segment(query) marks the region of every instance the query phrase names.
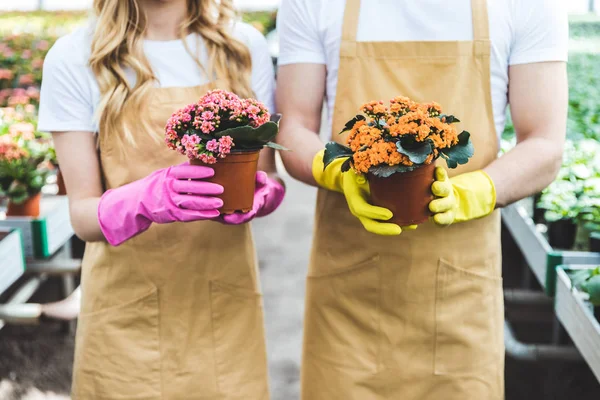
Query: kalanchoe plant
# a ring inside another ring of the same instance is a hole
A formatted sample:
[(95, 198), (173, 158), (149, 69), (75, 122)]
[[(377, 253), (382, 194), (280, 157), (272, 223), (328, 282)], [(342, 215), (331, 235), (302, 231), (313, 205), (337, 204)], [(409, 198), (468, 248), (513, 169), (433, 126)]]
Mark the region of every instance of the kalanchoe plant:
[(221, 90), (213, 90), (204, 95), (197, 103), (191, 104), (175, 112), (167, 123), (165, 140), (169, 148), (177, 151), (191, 159), (198, 159), (207, 164), (215, 164), (219, 158), (224, 158), (232, 151), (247, 151), (258, 150), (266, 146), (281, 150), (286, 150), (272, 141), (278, 133), (278, 118), (272, 118), (265, 106), (260, 102), (254, 99), (242, 99), (232, 93)]
[(349, 132), (346, 146), (333, 142), (327, 144), (324, 159), (325, 168), (336, 158), (349, 157), (342, 167), (344, 172), (352, 167), (359, 174), (371, 173), (380, 177), (387, 177), (395, 173), (407, 172), (432, 163), (440, 157), (446, 160), (448, 167), (455, 168), (460, 164), (466, 164), (474, 151), (469, 132), (465, 131), (458, 133), (453, 123), (461, 122), (455, 116), (443, 114), (440, 106), (436, 103), (421, 104), (404, 97), (396, 97), (390, 101), (389, 109), (380, 101), (374, 101), (361, 106), (364, 115), (358, 115), (348, 122), (339, 134)]
[(19, 123), (11, 125), (7, 133), (0, 135), (0, 197), (6, 197), (15, 204), (20, 204), (30, 197), (39, 193), (44, 185), (51, 167), (50, 162), (52, 145), (50, 141), (36, 137), (33, 124)]
[(573, 288), (588, 294), (590, 303), (595, 307), (600, 307), (600, 266), (593, 269), (582, 269), (573, 271), (569, 274)]

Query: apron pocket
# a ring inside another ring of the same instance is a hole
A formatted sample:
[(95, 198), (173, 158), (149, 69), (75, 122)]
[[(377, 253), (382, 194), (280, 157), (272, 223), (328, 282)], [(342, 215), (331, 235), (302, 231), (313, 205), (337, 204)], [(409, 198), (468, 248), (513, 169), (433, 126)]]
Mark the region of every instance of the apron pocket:
[(250, 289), (235, 286), (221, 282), (210, 281), (211, 312), (214, 338), (216, 368), (219, 391), (230, 399), (253, 399), (260, 400), (268, 398), (267, 365), (264, 326), (261, 295)]
[(97, 398), (108, 399), (153, 399), (161, 397), (161, 388), (159, 332), (159, 310), (157, 289), (125, 304), (79, 316), (75, 358), (73, 392), (74, 398), (87, 399)]
[(503, 359), (501, 337), (501, 324), (503, 311), (500, 302), (502, 298), (502, 279), (498, 277), (488, 276), (455, 267), (440, 259), (437, 276), (435, 318), (436, 327), (435, 334), (435, 373), (439, 375), (452, 375), (476, 372), (482, 367)]
[(324, 361), (331, 364), (364, 371), (376, 371), (379, 352), (379, 310), (380, 280), (379, 257), (377, 256), (359, 264), (327, 275), (309, 276), (307, 282), (307, 292), (304, 343), (305, 356)]

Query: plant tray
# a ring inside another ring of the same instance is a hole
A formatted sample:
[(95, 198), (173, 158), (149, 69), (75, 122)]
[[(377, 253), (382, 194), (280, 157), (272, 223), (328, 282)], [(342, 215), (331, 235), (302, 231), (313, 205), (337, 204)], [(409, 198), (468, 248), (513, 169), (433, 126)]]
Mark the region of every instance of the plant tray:
[(67, 196), (50, 196), (42, 198), (40, 216), (36, 218), (26, 217), (5, 217), (0, 220), (0, 228), (20, 229), (22, 233), (25, 253), (25, 258), (47, 258), (51, 256), (65, 244), (74, 234), (70, 221), (68, 202)]
[(590, 266), (574, 265), (566, 265), (557, 268), (557, 282), (555, 304), (555, 311), (557, 316), (597, 378), (600, 382), (600, 324), (596, 319), (590, 306), (583, 298), (580, 292), (572, 290), (571, 282), (566, 271), (579, 269), (590, 268)]
[(16, 229), (0, 228), (0, 295), (9, 287), (24, 273), (25, 268), (25, 264), (23, 248), (23, 243), (20, 231)]
[(543, 287), (547, 295), (554, 296), (556, 288), (556, 268), (560, 265), (600, 265), (600, 253), (588, 252), (555, 250), (551, 247), (546, 239), (537, 228), (534, 222), (527, 212), (523, 201), (506, 207), (502, 211), (502, 220), (505, 225), (523, 254), (525, 259), (542, 287)]

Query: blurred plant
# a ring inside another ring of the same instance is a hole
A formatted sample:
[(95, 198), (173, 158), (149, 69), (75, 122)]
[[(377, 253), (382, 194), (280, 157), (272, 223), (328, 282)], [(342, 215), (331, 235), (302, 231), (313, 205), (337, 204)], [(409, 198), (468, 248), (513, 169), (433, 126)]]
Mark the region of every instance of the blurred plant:
[(55, 154), (50, 135), (36, 131), (35, 115), (31, 107), (5, 108), (0, 111), (0, 196), (5, 197), (17, 204), (40, 192), (51, 169)]
[(571, 279), (572, 287), (589, 295), (589, 300), (592, 305), (596, 307), (600, 307), (600, 267), (595, 267), (597, 268), (589, 269), (573, 270), (569, 272), (569, 278)]
[(545, 219), (549, 222), (565, 219), (570, 219), (584, 224), (593, 230), (600, 229), (600, 143), (591, 139), (582, 139), (575, 142), (566, 140), (563, 164), (555, 181), (542, 192), (538, 206), (546, 210)]
[(258, 30), (264, 35), (265, 35), (274, 30), (276, 26), (276, 19), (277, 15), (276, 11), (272, 12), (268, 11), (260, 11), (256, 12), (247, 12), (242, 14), (242, 20), (247, 23), (253, 26)]

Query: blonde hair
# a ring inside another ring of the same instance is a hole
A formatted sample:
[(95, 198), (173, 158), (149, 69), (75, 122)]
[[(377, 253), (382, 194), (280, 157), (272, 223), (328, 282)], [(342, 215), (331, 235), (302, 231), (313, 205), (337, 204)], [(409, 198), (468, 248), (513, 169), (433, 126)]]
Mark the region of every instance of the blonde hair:
[[(146, 27), (146, 19), (136, 0), (94, 0), (93, 10), (97, 20), (91, 46), (90, 66), (98, 82), (101, 96), (97, 112), (99, 129), (107, 134), (122, 131), (124, 137), (116, 136), (115, 139), (135, 144), (131, 130), (132, 124), (141, 125), (146, 131), (151, 131), (148, 121), (126, 121), (123, 116), (127, 110), (127, 115), (139, 115), (146, 104), (147, 93), (155, 84), (156, 78), (143, 51), (143, 39)], [(202, 65), (196, 54), (192, 54), (186, 44), (187, 49), (210, 80), (216, 78), (227, 82), (230, 90), (243, 97), (253, 96), (250, 84), (251, 68), (251, 55), (245, 44), (234, 38), (230, 32), (236, 14), (231, 0), (187, 0), (187, 17), (180, 27), (180, 36), (183, 40), (189, 33), (198, 33), (204, 40), (208, 57), (208, 65)], [(125, 73), (126, 68), (132, 70), (136, 76), (135, 86), (131, 87)]]

